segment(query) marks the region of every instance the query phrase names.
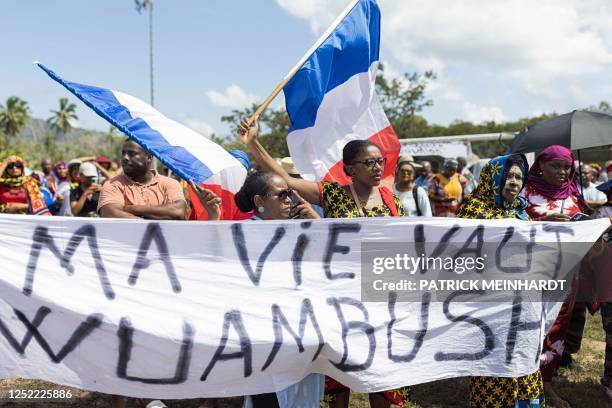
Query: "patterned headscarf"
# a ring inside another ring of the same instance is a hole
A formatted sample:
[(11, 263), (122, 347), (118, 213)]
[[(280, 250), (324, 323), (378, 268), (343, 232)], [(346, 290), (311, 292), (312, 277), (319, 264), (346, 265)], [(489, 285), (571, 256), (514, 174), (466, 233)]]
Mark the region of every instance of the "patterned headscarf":
[(473, 193), (468, 196), (457, 212), (456, 217), (462, 218), (485, 219), (517, 218), (523, 220), (530, 220), (525, 210), (528, 203), (523, 197), (517, 196), (511, 205), (507, 206), (504, 202), (502, 195), (502, 191), (506, 181), (507, 174), (514, 161), (509, 161), (510, 157), (517, 158), (522, 171), (524, 187), (528, 177), (528, 167), (526, 159), (523, 155), (508, 155), (492, 158), (483, 168), (480, 174), (480, 179)]
[(58, 183), (68, 180), (68, 174), (64, 177), (60, 177), (58, 169), (62, 167), (67, 168), (68, 168), (67, 163), (63, 161), (59, 161), (61, 162), (56, 163), (53, 168), (52, 170), (54, 176)]
[[(556, 145), (551, 145), (545, 149), (537, 156), (535, 161), (529, 171), (528, 183), (537, 193), (553, 200), (564, 200), (571, 195), (574, 196), (579, 203), (583, 211), (589, 207), (579, 191), (575, 181), (576, 168), (572, 151), (564, 146)], [(553, 160), (561, 160), (570, 164), (571, 168), (568, 178), (561, 186), (555, 186), (544, 181), (541, 176), (541, 164)]]
[(17, 177), (13, 177), (9, 176), (7, 169), (1, 176), (0, 180), (0, 184), (6, 185), (10, 187), (19, 187), (29, 178), (24, 176), (25, 172), (25, 161), (19, 156), (14, 155), (7, 158), (7, 163), (17, 163), (21, 164), (21, 175)]
[[(10, 163), (21, 163), (22, 167), (21, 177), (9, 177), (6, 170), (0, 179), (0, 184), (1, 188), (14, 189), (21, 188), (25, 189), (27, 198), (28, 210), (28, 214), (39, 215), (51, 215), (45, 203), (44, 198), (39, 189), (39, 184), (35, 179), (30, 176), (25, 176), (25, 162), (20, 156), (10, 156), (8, 159)], [(4, 212), (4, 207), (6, 204), (0, 202), (0, 212)]]

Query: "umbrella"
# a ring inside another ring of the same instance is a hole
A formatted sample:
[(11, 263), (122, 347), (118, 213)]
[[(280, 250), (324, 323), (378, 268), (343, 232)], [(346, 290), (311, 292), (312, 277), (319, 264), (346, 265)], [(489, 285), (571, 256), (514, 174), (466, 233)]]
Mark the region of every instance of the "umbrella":
[(537, 123), (527, 128), (516, 135), (509, 148), (510, 153), (527, 153), (541, 150), (551, 145), (560, 145), (575, 150), (612, 144), (612, 115), (605, 113), (577, 110)]

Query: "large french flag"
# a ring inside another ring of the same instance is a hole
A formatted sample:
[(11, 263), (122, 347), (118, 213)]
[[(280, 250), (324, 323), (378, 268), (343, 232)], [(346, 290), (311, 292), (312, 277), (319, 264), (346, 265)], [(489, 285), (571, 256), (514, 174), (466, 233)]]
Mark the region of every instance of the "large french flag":
[[(246, 177), (246, 170), (243, 165), (220, 146), (189, 128), (168, 118), (148, 104), (130, 95), (113, 90), (66, 81), (54, 72), (41, 64), (37, 63), (50, 77), (62, 85), (99, 115), (140, 145), (185, 181), (193, 180), (197, 184), (212, 189), (222, 200), (222, 219), (241, 219), (247, 217), (236, 208), (233, 196), (241, 187)], [(201, 207), (198, 201), (192, 193), (192, 202), (196, 209)]]
[(375, 92), (375, 81), (379, 56), (380, 34), (380, 12), (375, 0), (358, 0), (348, 7), (340, 21), (313, 53), (302, 67), (284, 88), (286, 107), (292, 125), (287, 140), (288, 146), (295, 165), (305, 179), (337, 181), (341, 184), (349, 184), (350, 180), (343, 172), (342, 149), (350, 140), (367, 139), (377, 144), (387, 160), (382, 182), (388, 186), (392, 185), (395, 167), (400, 149), (399, 141), (386, 116)]

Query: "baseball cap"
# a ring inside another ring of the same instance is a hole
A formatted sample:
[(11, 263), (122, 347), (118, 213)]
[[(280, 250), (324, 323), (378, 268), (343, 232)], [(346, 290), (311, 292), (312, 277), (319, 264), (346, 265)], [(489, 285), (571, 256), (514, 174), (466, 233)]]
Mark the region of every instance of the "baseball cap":
[(97, 177), (98, 173), (96, 167), (92, 164), (88, 162), (85, 162), (80, 165), (79, 173), (85, 176), (86, 177)]

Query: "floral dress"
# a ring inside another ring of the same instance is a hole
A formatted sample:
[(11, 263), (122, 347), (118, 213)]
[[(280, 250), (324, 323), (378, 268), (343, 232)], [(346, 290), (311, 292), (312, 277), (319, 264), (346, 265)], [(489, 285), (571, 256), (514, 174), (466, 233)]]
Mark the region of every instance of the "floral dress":
[[(320, 203), (326, 218), (352, 218), (361, 217), (359, 209), (351, 196), (346, 193), (345, 189), (336, 182), (323, 182), (319, 184), (320, 195)], [(384, 398), (387, 406), (393, 404), (402, 407), (408, 404), (410, 391), (410, 387), (400, 387), (402, 388), (377, 393)], [(342, 392), (346, 392), (350, 389), (331, 378), (326, 376), (325, 381), (325, 390), (324, 401), (330, 403), (335, 403), (337, 395)], [(365, 217), (377, 217), (392, 216), (392, 210), (385, 203), (371, 208), (362, 207)], [(392, 199), (395, 204), (398, 216), (404, 216), (405, 212), (402, 203), (397, 197), (393, 195)], [(384, 195), (382, 190), (381, 194), (384, 202)]]
[[(473, 193), (467, 196), (465, 201), (458, 210), (456, 217), (460, 218), (481, 219), (492, 219), (515, 218), (523, 220), (530, 220), (527, 209), (528, 203), (526, 199), (518, 195), (512, 204), (504, 204), (502, 196), (502, 190), (505, 183), (505, 175), (508, 170), (506, 165), (508, 156), (501, 156), (493, 159), (482, 168), (479, 181)], [(534, 373), (519, 377), (491, 377), (481, 376), (471, 377), (469, 386), (470, 402), (472, 408), (529, 408), (536, 400), (540, 407), (545, 407), (542, 376), (539, 370)], [(522, 169), (524, 186), (527, 179), (527, 166), (525, 161)]]
[[(320, 205), (322, 206), (325, 218), (352, 218), (361, 217), (359, 210), (353, 198), (348, 195), (343, 187), (338, 182), (323, 182), (319, 184), (320, 194)], [(366, 217), (379, 217), (392, 216), (391, 210), (385, 203), (371, 208), (362, 208)], [(405, 211), (400, 199), (393, 195), (393, 200), (397, 209), (399, 216), (405, 216)]]

